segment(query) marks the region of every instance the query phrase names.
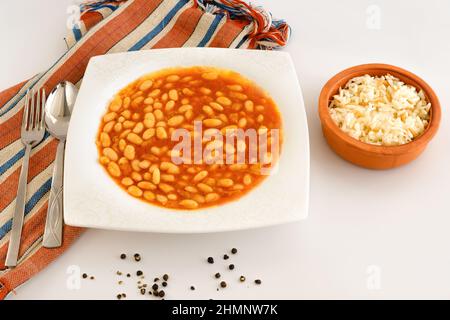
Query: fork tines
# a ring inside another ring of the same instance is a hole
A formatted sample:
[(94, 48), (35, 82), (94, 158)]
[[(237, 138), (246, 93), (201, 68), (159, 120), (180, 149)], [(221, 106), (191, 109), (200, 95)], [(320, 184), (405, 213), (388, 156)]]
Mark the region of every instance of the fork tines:
[[(22, 123), (24, 127), (27, 131), (36, 129), (37, 130), (43, 129), (44, 123), (44, 108), (46, 99), (46, 95), (45, 88), (41, 90), (37, 90), (37, 93), (33, 88), (30, 92), (30, 89), (27, 90), (25, 98), (25, 103), (23, 115), (23, 119)], [(35, 99), (38, 101), (37, 105), (40, 106), (39, 110), (35, 110), (36, 108)]]

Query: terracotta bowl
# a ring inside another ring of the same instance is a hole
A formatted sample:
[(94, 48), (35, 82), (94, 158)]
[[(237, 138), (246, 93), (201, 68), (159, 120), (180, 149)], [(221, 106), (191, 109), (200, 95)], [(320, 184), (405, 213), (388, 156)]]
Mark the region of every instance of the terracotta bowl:
[[(429, 85), (423, 80), (410, 72), (395, 66), (383, 64), (366, 64), (349, 68), (337, 74), (326, 83), (321, 92), (319, 99), (319, 114), (322, 126), (323, 133), (330, 147), (340, 156), (346, 160), (363, 167), (373, 169), (388, 169), (397, 167), (410, 162), (418, 157), (424, 150), (429, 142), (437, 132), (441, 117), (441, 110), (439, 101), (436, 95)], [(340, 87), (344, 87), (349, 80), (355, 77), (365, 75), (378, 76), (389, 74), (398, 78), (407, 84), (423, 90), (427, 99), (431, 104), (431, 117), (430, 122), (424, 133), (411, 142), (403, 145), (395, 146), (381, 146), (368, 144), (352, 138), (338, 127), (331, 118), (328, 108), (333, 95), (337, 94)]]

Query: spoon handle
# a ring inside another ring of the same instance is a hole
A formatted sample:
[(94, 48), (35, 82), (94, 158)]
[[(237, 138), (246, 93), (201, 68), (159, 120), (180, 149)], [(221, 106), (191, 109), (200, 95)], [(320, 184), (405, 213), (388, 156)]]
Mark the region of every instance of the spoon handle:
[(53, 248), (60, 247), (62, 244), (63, 211), (63, 174), (64, 156), (65, 140), (60, 140), (57, 147), (56, 158), (54, 164), (52, 182), (49, 199), (46, 222), (43, 240), (43, 246), (47, 248)]

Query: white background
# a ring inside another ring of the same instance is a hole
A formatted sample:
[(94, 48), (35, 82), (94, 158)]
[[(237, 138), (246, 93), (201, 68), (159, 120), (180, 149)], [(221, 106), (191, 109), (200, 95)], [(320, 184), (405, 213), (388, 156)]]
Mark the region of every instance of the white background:
[[(258, 0), (263, 5), (276, 16), (285, 18), (292, 26), (293, 34), (287, 49), (293, 57), (303, 90), (309, 122), (311, 150), (311, 194), (310, 217), (304, 222), (258, 230), (219, 234), (182, 235), (145, 234), (89, 230), (59, 259), (19, 289), (11, 298), (24, 299), (50, 298), (69, 299), (110, 299), (120, 292), (126, 292), (130, 298), (140, 298), (133, 279), (119, 287), (115, 271), (134, 272), (141, 268), (149, 277), (166, 272), (172, 275), (166, 298), (261, 299), (340, 298), (450, 298), (450, 125), (447, 107), (450, 103), (449, 77), (450, 65), (450, 2), (445, 0), (422, 1), (354, 0), (331, 1)], [(422, 156), (410, 165), (390, 171), (370, 171), (356, 167), (338, 158), (327, 146), (321, 133), (316, 103), (321, 87), (334, 74), (347, 67), (368, 62), (390, 63), (408, 69), (425, 79), (436, 91), (441, 101), (443, 112), (442, 124), (439, 133)], [(0, 38), (2, 42), (0, 53), (0, 88), (10, 86), (48, 67), (65, 49), (63, 38), (66, 32), (67, 8), (74, 0), (21, 0), (0, 4)], [(83, 280), (79, 290), (71, 290), (66, 286), (68, 266), (79, 266), (82, 272), (96, 275), (95, 281)], [(233, 246), (239, 247), (239, 254), (233, 258), (237, 270), (228, 272), (223, 261), (210, 266), (203, 260), (210, 255), (218, 256)], [(367, 9), (371, 5), (377, 5), (380, 11), (380, 29), (373, 29)], [(143, 254), (141, 264), (121, 261), (118, 256), (121, 252)], [(229, 283), (229, 287), (218, 292), (212, 275), (219, 270)], [(236, 280), (242, 273), (250, 280), (260, 276), (264, 283), (258, 287), (249, 282), (243, 285)], [(198, 290), (192, 292), (187, 288), (194, 284)]]

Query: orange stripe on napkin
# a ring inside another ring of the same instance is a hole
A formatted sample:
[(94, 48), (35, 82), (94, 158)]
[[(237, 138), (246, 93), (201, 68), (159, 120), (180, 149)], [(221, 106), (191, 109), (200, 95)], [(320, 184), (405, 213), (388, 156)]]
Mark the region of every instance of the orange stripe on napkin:
[(83, 21), (86, 28), (87, 29), (89, 30), (90, 29), (103, 19), (103, 15), (98, 12), (92, 11), (88, 11), (90, 12), (85, 12), (83, 15)]
[(11, 143), (19, 139), (20, 139), (20, 135), (23, 113), (23, 109), (14, 115), (4, 123), (0, 125), (1, 130), (0, 131), (0, 150), (7, 146)]
[(201, 11), (195, 8), (189, 8), (181, 14), (171, 30), (154, 45), (153, 48), (181, 47), (190, 37), (196, 28), (199, 21), (202, 15), (203, 15)]
[(1, 92), (0, 93), (0, 106), (2, 106), (15, 95), (18, 93), (25, 83), (27, 83), (28, 80), (27, 80), (16, 85)]

